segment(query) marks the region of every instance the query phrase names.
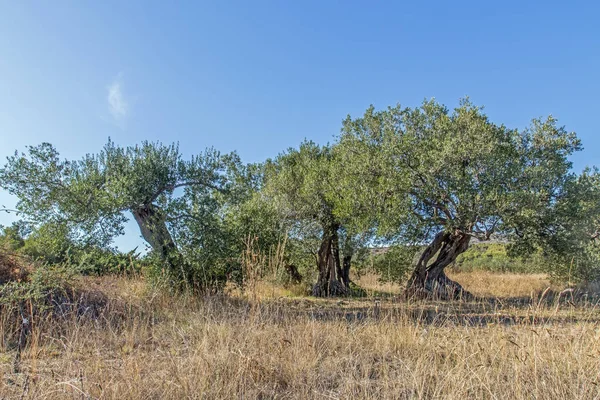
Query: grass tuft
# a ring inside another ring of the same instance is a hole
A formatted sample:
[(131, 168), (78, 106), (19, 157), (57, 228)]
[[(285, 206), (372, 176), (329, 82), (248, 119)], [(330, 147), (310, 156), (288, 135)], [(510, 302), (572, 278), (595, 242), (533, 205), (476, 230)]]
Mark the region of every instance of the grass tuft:
[[(543, 276), (520, 276), (520, 281), (510, 275), (479, 274), (462, 273), (453, 276), (475, 293), (497, 296), (499, 301), (483, 298), (476, 302), (426, 302), (408, 303), (400, 300), (399, 287), (377, 286), (375, 277), (366, 276), (356, 281), (368, 295), (360, 298), (319, 299), (295, 295), (270, 283), (256, 282), (252, 296), (240, 292), (202, 297), (175, 295), (149, 287), (141, 278), (123, 277), (83, 278), (75, 281), (74, 290), (81, 295), (70, 300), (75, 305), (59, 317), (50, 313), (33, 320), (28, 342), (21, 354), (19, 372), (12, 369), (19, 329), (4, 311), (0, 317), (0, 398), (47, 399), (76, 399), (286, 398), (295, 399), (352, 398), (452, 398), (545, 398), (598, 398), (598, 375), (600, 314), (595, 303), (548, 297)], [(76, 310), (95, 304), (96, 312), (83, 315)]]

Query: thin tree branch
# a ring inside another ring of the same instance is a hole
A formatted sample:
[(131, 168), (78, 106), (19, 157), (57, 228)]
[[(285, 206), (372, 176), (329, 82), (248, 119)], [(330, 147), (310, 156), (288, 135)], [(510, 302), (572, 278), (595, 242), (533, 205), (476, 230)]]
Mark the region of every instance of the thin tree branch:
[(161, 195), (166, 191), (173, 191), (178, 188), (182, 187), (191, 186), (204, 186), (222, 193), (226, 191), (222, 188), (209, 182), (193, 180), (194, 181), (185, 181), (174, 184), (168, 185), (164, 185), (160, 188), (157, 191), (149, 200), (148, 203), (152, 203)]

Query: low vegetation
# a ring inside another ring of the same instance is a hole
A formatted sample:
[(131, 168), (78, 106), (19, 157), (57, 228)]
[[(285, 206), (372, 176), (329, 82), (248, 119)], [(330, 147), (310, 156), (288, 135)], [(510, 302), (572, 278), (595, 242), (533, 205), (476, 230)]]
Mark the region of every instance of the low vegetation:
[(18, 328), (8, 316), (19, 310), (4, 308), (0, 318), (0, 392), (5, 398), (44, 399), (96, 398), (100, 399), (259, 398), (321, 399), (326, 398), (595, 398), (599, 397), (597, 362), (600, 352), (597, 337), (598, 313), (594, 301), (572, 299), (569, 293), (550, 295), (543, 277), (476, 272), (451, 275), (474, 293), (494, 296), (474, 302), (407, 302), (399, 298), (399, 286), (378, 286), (376, 276), (366, 275), (357, 283), (371, 288), (369, 297), (342, 300), (305, 298), (264, 280), (255, 286), (255, 292), (243, 294), (236, 290), (224, 295), (197, 297), (173, 294), (152, 287), (140, 277), (85, 277), (75, 282), (78, 294), (68, 312), (39, 314), (32, 318), (28, 345), (23, 349), (17, 367)]

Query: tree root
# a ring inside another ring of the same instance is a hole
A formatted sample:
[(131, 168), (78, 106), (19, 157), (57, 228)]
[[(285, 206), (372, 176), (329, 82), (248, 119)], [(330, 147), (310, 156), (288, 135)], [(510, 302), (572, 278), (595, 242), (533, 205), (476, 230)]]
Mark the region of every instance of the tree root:
[(350, 290), (339, 281), (326, 281), (328, 282), (317, 283), (313, 286), (312, 291), (312, 295), (316, 297), (341, 297), (349, 295)]
[(423, 282), (412, 281), (405, 290), (404, 294), (407, 299), (449, 300), (456, 300), (471, 301), (475, 299), (474, 295), (465, 289), (457, 282), (452, 280), (442, 273), (435, 279), (427, 279)]

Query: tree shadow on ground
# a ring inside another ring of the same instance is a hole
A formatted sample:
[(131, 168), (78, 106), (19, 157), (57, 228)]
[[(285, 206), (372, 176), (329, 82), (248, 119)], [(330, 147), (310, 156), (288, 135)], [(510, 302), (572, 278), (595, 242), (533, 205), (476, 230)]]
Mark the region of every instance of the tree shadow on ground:
[[(393, 323), (411, 323), (440, 326), (464, 326), (481, 327), (491, 325), (549, 325), (568, 324), (580, 322), (600, 322), (600, 316), (598, 312), (599, 298), (568, 292), (553, 292), (548, 290), (538, 296), (506, 298), (478, 298), (472, 301), (436, 301), (432, 300), (408, 301), (400, 297), (376, 298), (365, 300), (356, 299), (302, 300), (278, 305), (283, 308), (277, 312), (280, 318), (287, 319), (307, 318), (311, 320), (330, 322), (367, 323), (382, 321)], [(272, 310), (279, 308), (271, 305)]]

